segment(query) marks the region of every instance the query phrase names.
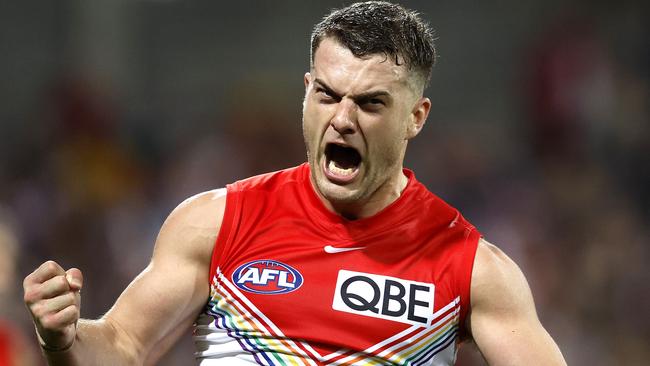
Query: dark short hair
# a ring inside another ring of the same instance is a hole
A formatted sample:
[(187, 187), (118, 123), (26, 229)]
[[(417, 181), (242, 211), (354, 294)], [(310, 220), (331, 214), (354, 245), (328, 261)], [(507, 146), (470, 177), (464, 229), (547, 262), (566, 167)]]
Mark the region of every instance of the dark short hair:
[(425, 87), (428, 83), (435, 60), (435, 50), (433, 32), (429, 26), (420, 18), (417, 12), (405, 8), (399, 5), (381, 1), (367, 1), (369, 2), (356, 3), (341, 9), (335, 9), (314, 27), (311, 38), (311, 62), (313, 67), (315, 53), (322, 40), (327, 37), (332, 37), (350, 50), (357, 57), (361, 57), (378, 54), (382, 54), (394, 59), (397, 65), (405, 64), (409, 71), (414, 71)]

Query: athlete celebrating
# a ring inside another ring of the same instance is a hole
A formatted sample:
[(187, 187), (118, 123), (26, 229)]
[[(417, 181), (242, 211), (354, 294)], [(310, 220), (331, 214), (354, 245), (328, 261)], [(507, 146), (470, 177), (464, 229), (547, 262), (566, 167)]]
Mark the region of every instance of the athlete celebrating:
[(79, 320), (82, 273), (76, 268), (65, 270), (50, 260), (24, 279), (25, 302), (32, 313), (43, 352), (51, 365), (152, 364), (193, 324), (198, 364), (327, 365), (452, 365), (460, 342), (473, 338), (489, 365), (565, 365), (559, 349), (538, 320), (529, 288), (519, 268), (495, 246), (488, 244), (460, 213), (427, 190), (403, 164), (407, 143), (422, 130), (432, 103), (423, 94), (435, 57), (431, 31), (414, 12), (386, 2), (366, 2), (334, 11), (316, 26), (312, 35), (310, 71), (304, 75), (303, 131), (309, 162), (294, 168), (254, 177), (190, 198), (173, 210), (161, 229), (149, 266), (130, 284), (107, 314), (98, 320)]

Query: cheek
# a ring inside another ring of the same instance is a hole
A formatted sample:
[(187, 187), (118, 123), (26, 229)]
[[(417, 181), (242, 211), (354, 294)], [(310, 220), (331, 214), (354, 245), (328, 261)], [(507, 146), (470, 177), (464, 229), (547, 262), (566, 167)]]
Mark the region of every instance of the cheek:
[(317, 123), (322, 123), (329, 120), (328, 116), (332, 115), (332, 105), (324, 104), (319, 102), (315, 100), (311, 100), (306, 104), (305, 113), (309, 115), (314, 123), (319, 124)]
[(377, 157), (377, 161), (382, 163), (382, 165), (392, 165), (401, 155), (401, 150), (405, 141), (404, 136), (404, 129), (394, 125), (389, 125), (387, 121), (385, 124), (378, 124), (372, 129), (367, 131), (366, 136), (369, 145), (368, 147), (371, 153), (371, 155)]
[(303, 113), (303, 129), (316, 134), (320, 132), (323, 133), (327, 128), (332, 115), (332, 107), (330, 106), (321, 104), (316, 101), (307, 101), (304, 106)]
[(320, 130), (319, 125), (319, 115), (318, 111), (306, 104), (303, 114), (303, 133), (304, 139), (308, 149), (316, 149), (319, 141)]

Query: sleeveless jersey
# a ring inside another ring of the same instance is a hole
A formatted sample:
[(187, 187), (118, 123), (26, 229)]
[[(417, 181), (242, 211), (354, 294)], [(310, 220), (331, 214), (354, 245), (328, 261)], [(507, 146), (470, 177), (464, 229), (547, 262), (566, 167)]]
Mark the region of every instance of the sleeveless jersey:
[(227, 186), (225, 213), (212, 256), (210, 272), (210, 299), (194, 325), (195, 356), (201, 365), (453, 365), (455, 361), (458, 344), (469, 305), (470, 278), (479, 234), (459, 213), (425, 188), (408, 169), (403, 170), (409, 181), (399, 198), (374, 216), (356, 220), (348, 220), (328, 210), (311, 185), (309, 164), (298, 167), (250, 178)]

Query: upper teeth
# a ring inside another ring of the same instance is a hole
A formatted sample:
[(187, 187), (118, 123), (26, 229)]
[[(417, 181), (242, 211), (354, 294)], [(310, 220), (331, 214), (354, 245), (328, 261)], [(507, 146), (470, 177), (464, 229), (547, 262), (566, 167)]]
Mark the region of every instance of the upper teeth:
[(328, 165), (328, 169), (332, 172), (339, 175), (350, 175), (354, 172), (355, 168), (341, 168), (337, 166), (333, 160), (330, 160)]

